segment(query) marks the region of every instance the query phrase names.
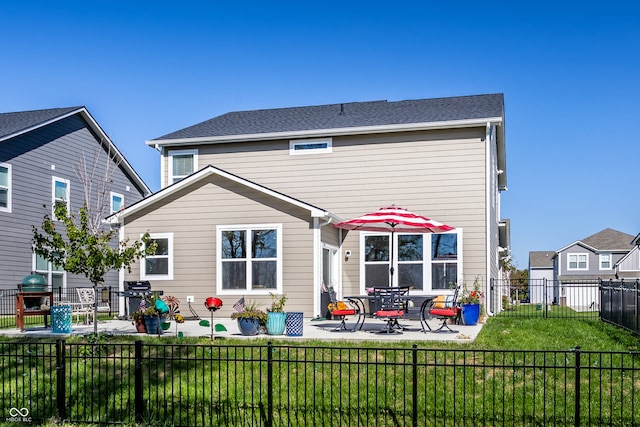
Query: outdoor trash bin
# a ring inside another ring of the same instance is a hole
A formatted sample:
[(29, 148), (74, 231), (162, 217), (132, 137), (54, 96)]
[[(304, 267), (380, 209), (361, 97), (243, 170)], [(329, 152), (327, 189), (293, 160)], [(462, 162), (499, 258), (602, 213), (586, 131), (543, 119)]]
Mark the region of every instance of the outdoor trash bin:
[(303, 336), (303, 312), (287, 312), (286, 321), (286, 336)]
[(52, 328), (52, 333), (72, 333), (72, 314), (70, 306), (52, 306), (50, 312)]

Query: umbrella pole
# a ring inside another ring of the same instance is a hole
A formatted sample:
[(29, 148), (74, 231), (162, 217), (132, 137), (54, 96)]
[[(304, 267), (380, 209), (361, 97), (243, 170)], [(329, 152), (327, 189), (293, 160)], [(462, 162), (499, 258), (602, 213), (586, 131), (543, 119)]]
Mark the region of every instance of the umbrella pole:
[(394, 230), (393, 228), (391, 233), (390, 248), (390, 278), (389, 287), (393, 287), (394, 266), (393, 262), (394, 246)]

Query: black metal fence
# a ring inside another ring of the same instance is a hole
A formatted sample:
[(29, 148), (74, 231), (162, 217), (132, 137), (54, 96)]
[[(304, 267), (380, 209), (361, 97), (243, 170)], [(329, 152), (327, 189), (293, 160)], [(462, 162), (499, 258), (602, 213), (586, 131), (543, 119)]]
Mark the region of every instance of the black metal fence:
[[(0, 289), (0, 328), (16, 328), (16, 297), (19, 292), (17, 288), (13, 289)], [(97, 297), (99, 302), (108, 302), (110, 311), (101, 313), (111, 316), (116, 315), (119, 311), (119, 298), (117, 288), (107, 287), (99, 287)], [(61, 303), (79, 303), (80, 301), (76, 288), (56, 288), (52, 289), (54, 306)], [(43, 316), (32, 316), (25, 319), (26, 322), (42, 325), (44, 321)]]
[(616, 325), (636, 333), (640, 334), (640, 294), (639, 292), (640, 284), (639, 280), (627, 281), (622, 280), (618, 281), (609, 280), (611, 281), (602, 281), (600, 285), (602, 306), (601, 315), (602, 320)]
[(505, 280), (491, 279), (491, 290), (495, 300), (492, 308), (495, 314), (503, 316), (531, 318), (535, 317), (552, 318), (565, 318), (598, 319), (600, 315), (601, 304), (600, 285), (600, 280), (563, 281), (546, 279), (514, 280)]
[(557, 351), (428, 350), (416, 347), (401, 349), (257, 345), (167, 345), (135, 343), (123, 344), (76, 344), (59, 341), (47, 343), (4, 343), (0, 345), (0, 411), (8, 421), (40, 421), (55, 418), (77, 423), (138, 423), (183, 426), (297, 426), (307, 425), (456, 426), (499, 425), (640, 425), (640, 354), (619, 352)]

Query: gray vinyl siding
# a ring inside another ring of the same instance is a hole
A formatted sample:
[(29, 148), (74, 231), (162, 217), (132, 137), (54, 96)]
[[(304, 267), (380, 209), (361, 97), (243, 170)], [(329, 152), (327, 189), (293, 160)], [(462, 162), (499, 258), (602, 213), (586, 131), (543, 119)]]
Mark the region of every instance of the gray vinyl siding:
[[(282, 224), (283, 289), (288, 298), (286, 309), (290, 311), (303, 311), (307, 317), (313, 314), (312, 300), (308, 297), (313, 287), (313, 222), (309, 212), (282, 202), (216, 175), (211, 176), (183, 189), (179, 192), (127, 218), (124, 226), (126, 235), (133, 239), (148, 231), (152, 233), (173, 233), (173, 280), (151, 280), (152, 289), (163, 290), (164, 295), (174, 295), (184, 302), (187, 296), (194, 296), (195, 302), (192, 306), (199, 315), (206, 318), (209, 314), (203, 306), (204, 298), (217, 294), (216, 281), (216, 225)], [(224, 306), (215, 316), (227, 317), (233, 312), (232, 304), (244, 295), (246, 300), (256, 301), (267, 309), (272, 299), (268, 296), (256, 296), (241, 293), (232, 295), (218, 295), (223, 300)], [(140, 264), (136, 263), (131, 273), (126, 275), (126, 280), (138, 280), (140, 276)]]
[[(401, 206), (463, 230), (463, 243), (464, 279), (469, 280), (479, 275), (482, 282), (486, 281), (486, 202), (485, 157), (485, 127), (479, 128), (334, 137), (332, 153), (290, 156), (289, 151), (289, 140), (267, 141), (185, 147), (180, 149), (198, 148), (198, 170), (209, 164), (329, 211), (346, 219), (392, 204)], [(343, 293), (360, 293), (359, 266), (359, 232), (349, 232), (346, 236), (343, 248), (353, 251), (350, 260), (343, 263)]]
[[(32, 271), (33, 265), (31, 248), (32, 226), (39, 226), (42, 222), (43, 216), (51, 211), (52, 187), (52, 176), (70, 180), (70, 199), (72, 211), (76, 211), (83, 203), (82, 185), (76, 175), (80, 153), (84, 152), (89, 162), (93, 157), (96, 149), (103, 149), (80, 115), (74, 115), (0, 143), (0, 163), (12, 164), (12, 213), (0, 212), (0, 233), (2, 237), (3, 249), (0, 253), (0, 287), (14, 288), (21, 279)], [(125, 199), (125, 204), (130, 204), (142, 198), (142, 193), (119, 168), (114, 174), (111, 191), (122, 194)], [(84, 286), (90, 283), (83, 277), (67, 275), (67, 287)], [(115, 271), (108, 274), (105, 284), (118, 286), (118, 272)], [(99, 166), (104, 168), (104, 163)]]
[[(576, 244), (564, 249), (558, 256), (559, 262), (559, 275), (564, 279), (570, 279), (572, 275), (583, 279), (585, 276), (589, 276), (594, 279), (612, 276), (614, 273), (614, 269), (606, 270), (600, 270), (600, 258), (599, 253), (596, 253), (580, 245)], [(587, 270), (568, 270), (568, 254), (587, 254)], [(614, 252), (611, 255), (611, 266), (615, 265), (626, 253)]]

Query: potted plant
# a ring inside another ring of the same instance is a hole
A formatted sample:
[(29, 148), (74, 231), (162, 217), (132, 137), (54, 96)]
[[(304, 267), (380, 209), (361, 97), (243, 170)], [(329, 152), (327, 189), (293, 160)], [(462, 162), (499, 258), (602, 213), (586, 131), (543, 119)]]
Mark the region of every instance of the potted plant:
[(132, 324), (135, 326), (138, 333), (147, 333), (146, 328), (144, 320), (144, 315), (143, 310), (139, 309), (131, 313)]
[(163, 330), (160, 325), (162, 316), (163, 318), (169, 312), (169, 308), (167, 305), (155, 292), (149, 299), (143, 299), (140, 303), (140, 308), (143, 316), (147, 334), (161, 334)]
[(271, 307), (267, 311), (266, 329), (268, 335), (282, 335), (284, 332), (286, 324), (286, 313), (284, 312), (284, 308), (287, 298), (284, 294), (279, 296), (270, 292), (270, 294), (272, 301)]
[(477, 278), (474, 282), (473, 288), (470, 292), (464, 284), (462, 295), (459, 300), (461, 304), (461, 315), (464, 325), (474, 325), (478, 323), (481, 309), (481, 299), (483, 295), (479, 287)]
[(256, 302), (248, 302), (245, 306), (242, 312), (234, 312), (231, 316), (232, 319), (237, 319), (239, 328), (241, 333), (246, 336), (257, 335), (261, 325), (265, 324), (267, 319), (267, 315), (265, 311), (261, 310)]

